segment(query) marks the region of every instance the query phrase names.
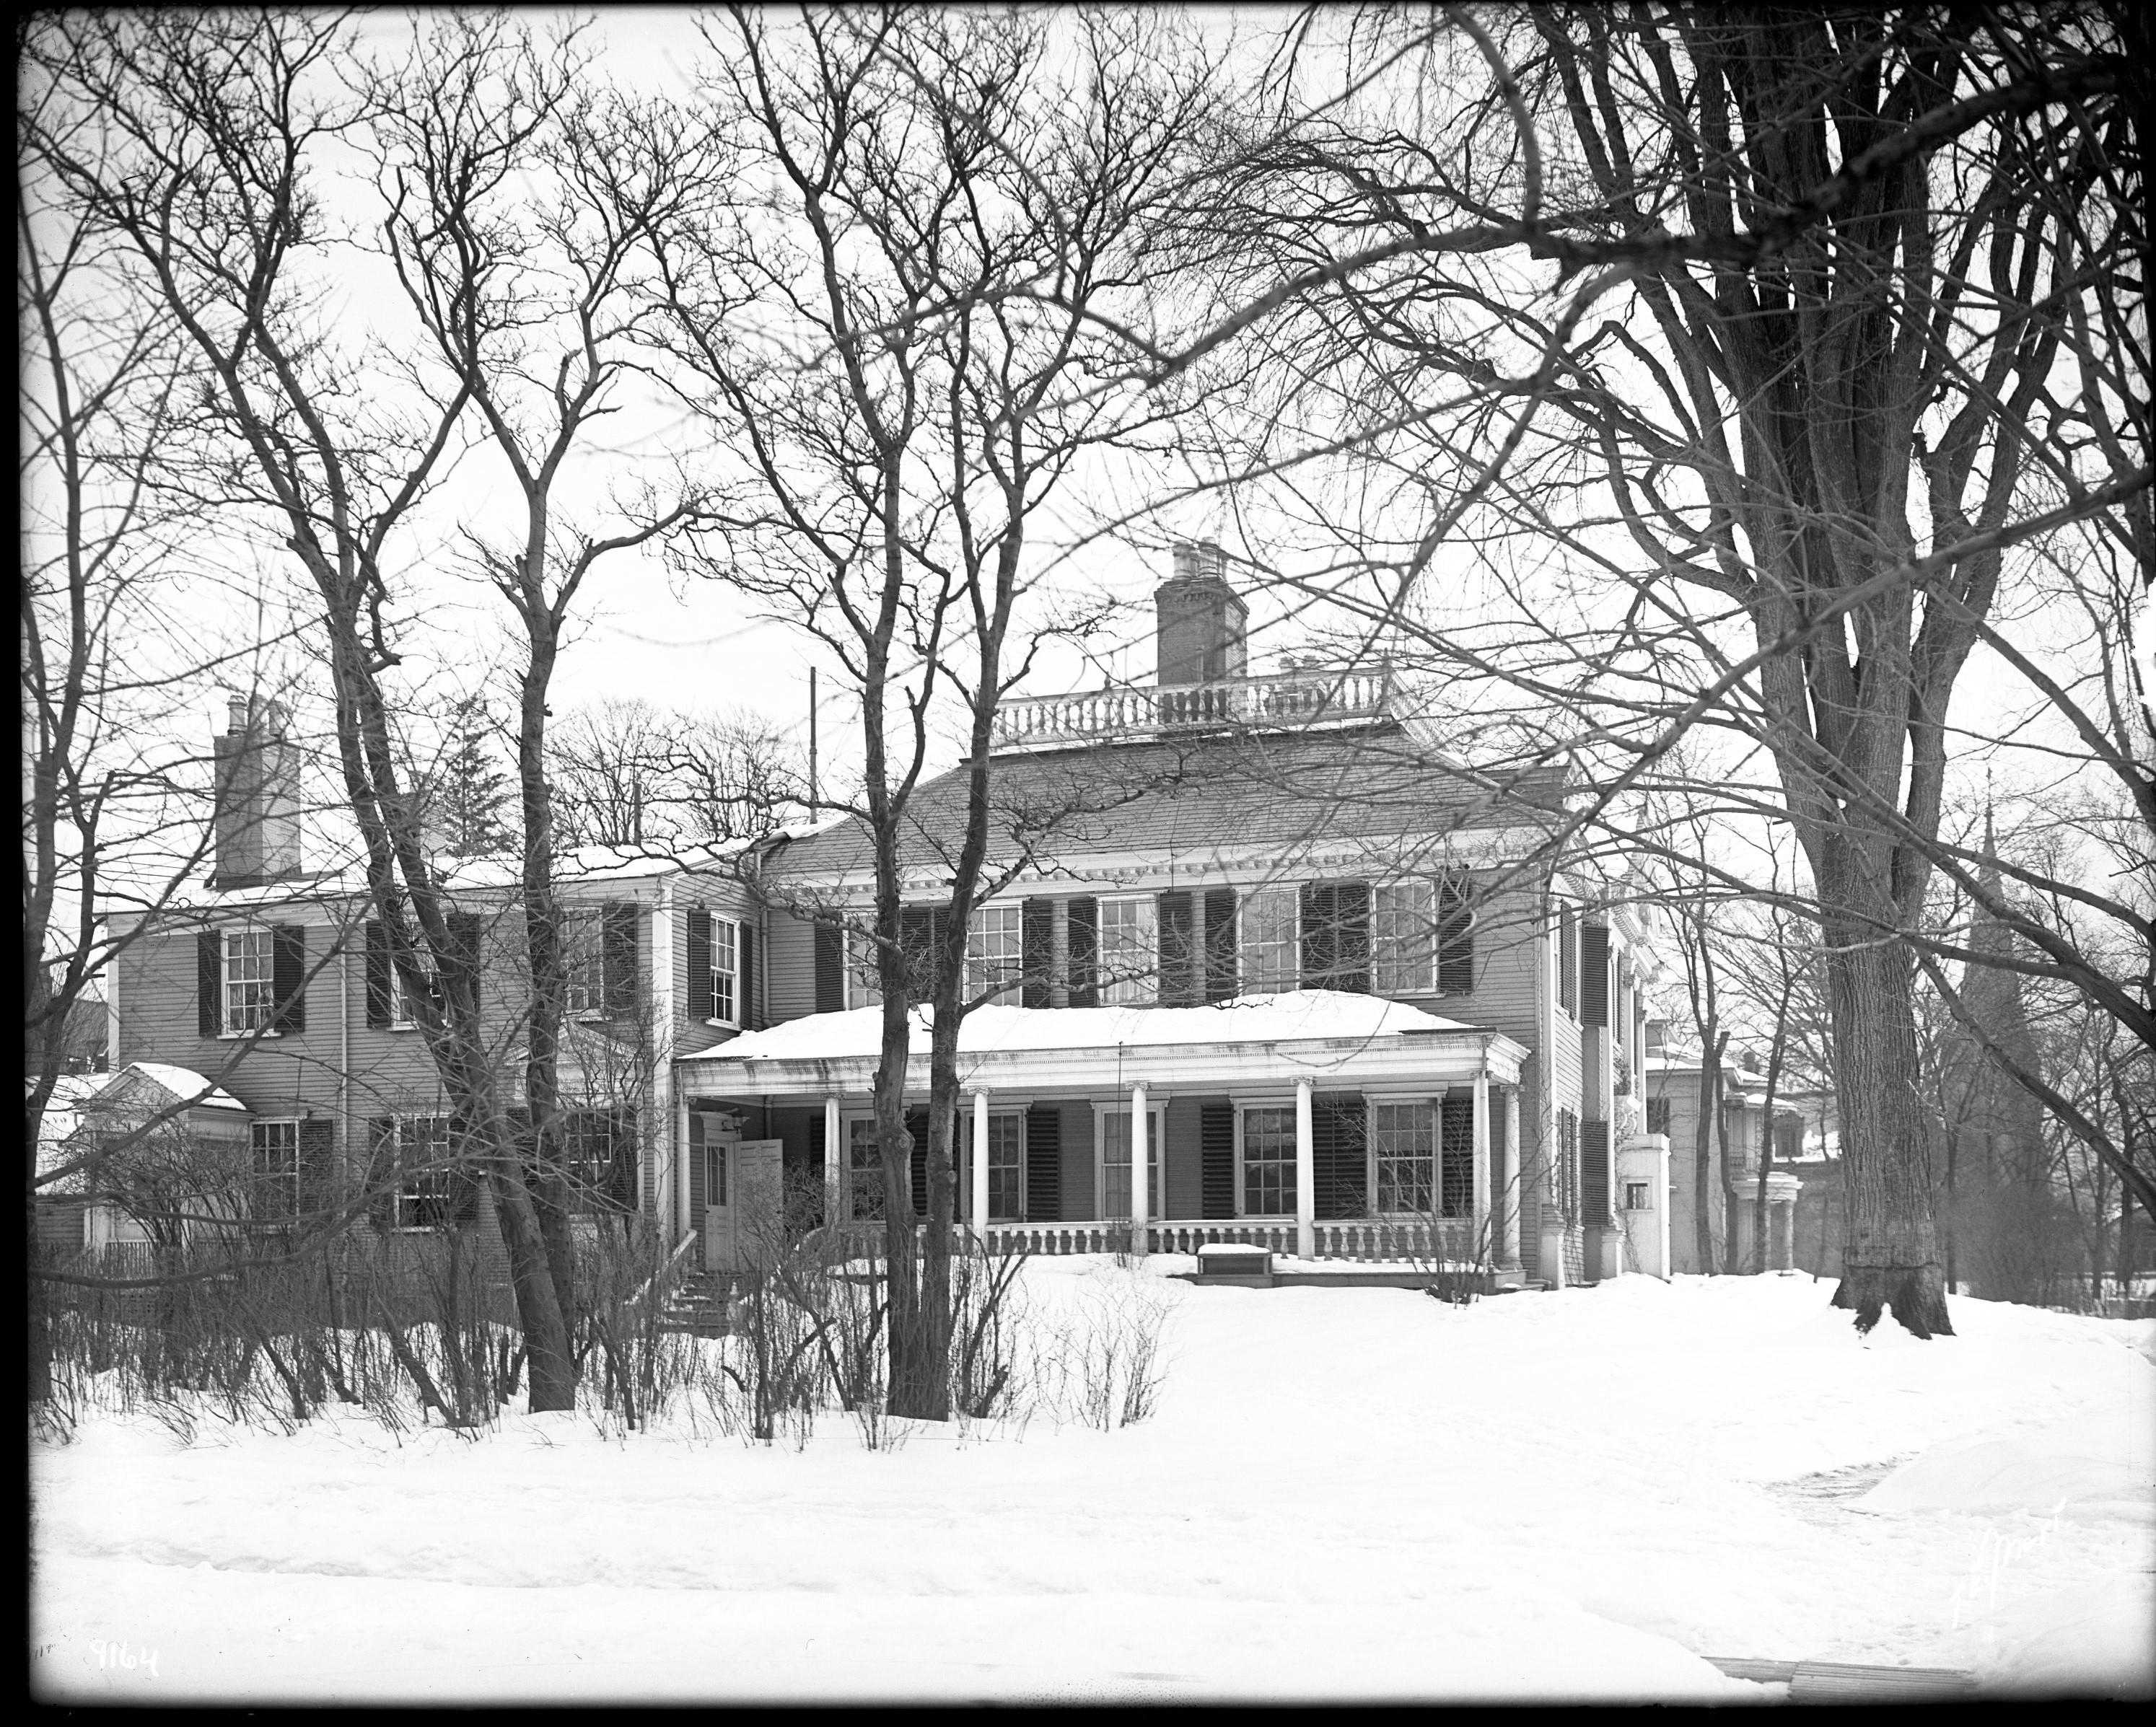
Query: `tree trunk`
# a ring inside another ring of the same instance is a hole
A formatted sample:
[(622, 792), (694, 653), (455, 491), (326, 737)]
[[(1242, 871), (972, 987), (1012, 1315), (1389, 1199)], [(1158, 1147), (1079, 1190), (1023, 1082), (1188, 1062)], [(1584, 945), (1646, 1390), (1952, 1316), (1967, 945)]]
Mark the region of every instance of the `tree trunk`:
[(529, 1194), (518, 1175), (496, 1169), (490, 1172), (500, 1225), (524, 1335), (529, 1371), (529, 1409), (533, 1412), (569, 1411), (575, 1407), (575, 1371), (566, 1314), (559, 1300), (547, 1251)]
[(1830, 928), (1827, 964), (1845, 1188), (1844, 1269), (1832, 1304), (1856, 1311), (1857, 1330), (1868, 1333), (1890, 1306), (1894, 1317), (1918, 1338), (1953, 1335), (1937, 1250), (1925, 1137), (1929, 1129), (1917, 1086), (1919, 1068), (1909, 961), (1903, 951), (1853, 922)]
[(1695, 1230), (1697, 1255), (1702, 1273), (1711, 1274), (1717, 1268), (1712, 1227), (1713, 1212), (1712, 1130), (1722, 1054), (1727, 1040), (1727, 1033), (1717, 1034), (1712, 1017), (1702, 1027), (1702, 1066), (1699, 1077), (1695, 1136)]

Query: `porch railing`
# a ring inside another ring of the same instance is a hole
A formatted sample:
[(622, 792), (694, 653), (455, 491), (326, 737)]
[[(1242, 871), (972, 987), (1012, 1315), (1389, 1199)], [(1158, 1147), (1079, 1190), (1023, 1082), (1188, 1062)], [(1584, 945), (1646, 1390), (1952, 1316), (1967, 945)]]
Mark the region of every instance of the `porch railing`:
[(1394, 689), (1390, 667), (1383, 664), (1364, 669), (1307, 669), (1200, 684), (1124, 688), (1051, 697), (1014, 696), (998, 702), (993, 736), (997, 746), (1093, 740), (1197, 726), (1274, 725), (1380, 717), (1392, 710)]
[[(1315, 1258), (1347, 1261), (1466, 1263), (1472, 1258), (1475, 1229), (1469, 1221), (1387, 1220), (1319, 1221), (1314, 1227)], [(986, 1232), (992, 1251), (1014, 1248), (1050, 1257), (1130, 1251), (1132, 1227), (1124, 1219), (992, 1223)], [(1211, 1243), (1262, 1247), (1285, 1256), (1297, 1253), (1297, 1227), (1292, 1221), (1166, 1219), (1147, 1225), (1147, 1251), (1187, 1255)], [(844, 1237), (852, 1252), (874, 1253), (883, 1243), (882, 1225), (862, 1222), (845, 1226)]]

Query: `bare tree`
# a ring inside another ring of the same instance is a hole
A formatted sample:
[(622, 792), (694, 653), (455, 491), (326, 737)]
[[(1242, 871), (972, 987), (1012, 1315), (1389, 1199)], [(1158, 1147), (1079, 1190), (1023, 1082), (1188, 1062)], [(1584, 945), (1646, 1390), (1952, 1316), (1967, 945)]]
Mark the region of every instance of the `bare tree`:
[(563, 838), (581, 843), (634, 847), (720, 843), (763, 836), (806, 811), (805, 777), (793, 752), (770, 726), (747, 713), (722, 715), (662, 710), (642, 698), (611, 698), (557, 721), (548, 744)]

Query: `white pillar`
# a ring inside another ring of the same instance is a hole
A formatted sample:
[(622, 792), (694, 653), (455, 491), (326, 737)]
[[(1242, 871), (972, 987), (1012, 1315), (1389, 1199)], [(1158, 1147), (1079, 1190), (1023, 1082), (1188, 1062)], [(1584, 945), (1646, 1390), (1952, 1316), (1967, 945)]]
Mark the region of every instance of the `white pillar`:
[(1507, 1087), (1505, 1099), (1506, 1123), (1507, 1168), (1500, 1234), (1500, 1266), (1516, 1273), (1521, 1270), (1520, 1243), (1522, 1191), (1521, 1176), (1522, 1160), (1520, 1137), (1520, 1111), (1518, 1087)]
[(1476, 1260), (1486, 1263), (1495, 1246), (1491, 1230), (1491, 1193), (1490, 1083), (1486, 1069), (1476, 1073), (1472, 1085), (1471, 1140), (1473, 1238), (1471, 1247)]
[(1307, 1079), (1297, 1082), (1296, 1104), (1296, 1187), (1297, 1254), (1304, 1258), (1315, 1257), (1314, 1177), (1314, 1135), (1312, 1120), (1312, 1084)]
[(1141, 1254), (1147, 1253), (1147, 1220), (1149, 1214), (1148, 1199), (1149, 1124), (1147, 1087), (1142, 1083), (1133, 1084), (1132, 1094), (1131, 1158), (1132, 1232), (1132, 1251)]
[(850, 1149), (843, 1138), (839, 1097), (832, 1094), (824, 1100), (824, 1113), (827, 1226), (849, 1222)]
[(675, 1120), (674, 1169), (676, 1210), (674, 1221), (673, 1240), (676, 1243), (690, 1229), (691, 1222), (690, 1152), (689, 1102), (685, 1089), (678, 1096)]
[(989, 1098), (984, 1090), (976, 1090), (973, 1095), (973, 1126), (971, 1154), (971, 1192), (972, 1219), (977, 1238), (986, 1246), (989, 1212), (988, 1153)]

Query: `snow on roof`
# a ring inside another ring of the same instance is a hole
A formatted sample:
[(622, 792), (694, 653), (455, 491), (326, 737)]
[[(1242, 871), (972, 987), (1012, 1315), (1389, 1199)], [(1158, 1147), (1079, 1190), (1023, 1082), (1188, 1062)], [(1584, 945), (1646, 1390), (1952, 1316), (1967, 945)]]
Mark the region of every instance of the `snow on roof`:
[[(1478, 1030), (1377, 996), (1330, 991), (1298, 991), (1194, 1007), (1028, 1008), (992, 1006), (974, 1009), (964, 1020), (958, 1036), (960, 1053), (1220, 1043), (1253, 1043), (1322, 1039), (1359, 1039)], [(880, 1051), (882, 1008), (872, 1007), (808, 1017), (737, 1038), (685, 1061), (803, 1060), (873, 1057)], [(928, 1009), (914, 1010), (910, 1048), (913, 1053), (927, 1054), (930, 1042)]]
[(136, 1062), (108, 1078), (116, 1085), (131, 1074), (140, 1074), (158, 1084), (177, 1099), (195, 1099), (197, 1106), (246, 1111), (247, 1106), (223, 1089), (212, 1085), (206, 1077), (192, 1070), (176, 1065), (159, 1063)]

